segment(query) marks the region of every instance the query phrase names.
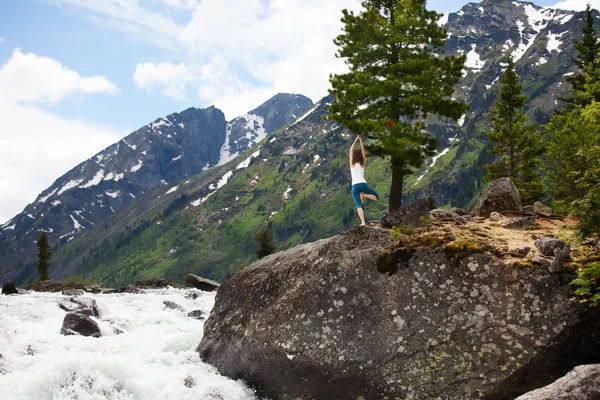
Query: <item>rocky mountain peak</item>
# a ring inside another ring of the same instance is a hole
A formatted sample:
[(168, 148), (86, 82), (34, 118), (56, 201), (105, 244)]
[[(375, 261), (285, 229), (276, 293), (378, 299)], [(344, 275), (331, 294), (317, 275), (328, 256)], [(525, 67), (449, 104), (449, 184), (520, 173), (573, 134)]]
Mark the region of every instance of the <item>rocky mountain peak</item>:
[(16, 278), (18, 269), (23, 272), (22, 262), (31, 262), (35, 255), (35, 242), (42, 231), (47, 233), (52, 245), (68, 242), (83, 230), (90, 229), (127, 204), (150, 190), (169, 184), (227, 162), (278, 129), (292, 121), (312, 105), (312, 101), (304, 96), (291, 94), (278, 94), (252, 111), (227, 123), (223, 112), (214, 106), (201, 109), (193, 107), (159, 118), (130, 134), (77, 166), (58, 179), (21, 213), (0, 227), (0, 262), (6, 266), (2, 272), (10, 278)]

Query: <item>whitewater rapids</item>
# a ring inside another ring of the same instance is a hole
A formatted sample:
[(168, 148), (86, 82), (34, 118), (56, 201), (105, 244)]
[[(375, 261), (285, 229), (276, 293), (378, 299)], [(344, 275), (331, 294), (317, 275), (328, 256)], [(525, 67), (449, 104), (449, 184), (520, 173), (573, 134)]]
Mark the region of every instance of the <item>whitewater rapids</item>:
[[(94, 318), (101, 330), (102, 337), (64, 336), (60, 334), (63, 319), (66, 313), (57, 306), (60, 301), (68, 301), (70, 297), (57, 293), (31, 293), (22, 295), (0, 296), (0, 398), (15, 400), (96, 400), (189, 399), (220, 400), (257, 400), (255, 393), (242, 382), (223, 377), (211, 366), (202, 362), (195, 350), (202, 338), (204, 321), (187, 317), (188, 312), (201, 309), (207, 318), (214, 304), (215, 293), (168, 288), (147, 291), (143, 294), (86, 294), (82, 296), (95, 299), (100, 309), (100, 318)], [(162, 303), (167, 300), (180, 305), (184, 311), (169, 309)], [(185, 296), (196, 292), (197, 299)]]

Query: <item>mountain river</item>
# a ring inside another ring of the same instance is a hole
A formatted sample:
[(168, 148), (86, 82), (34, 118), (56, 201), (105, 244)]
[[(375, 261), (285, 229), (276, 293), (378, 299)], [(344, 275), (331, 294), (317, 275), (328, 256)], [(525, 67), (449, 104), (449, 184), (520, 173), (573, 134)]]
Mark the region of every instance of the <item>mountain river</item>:
[[(206, 318), (214, 304), (215, 293), (168, 288), (147, 291), (143, 294), (86, 294), (82, 297), (95, 299), (100, 310), (100, 318), (94, 318), (101, 330), (102, 337), (64, 336), (59, 333), (66, 312), (57, 306), (62, 301), (68, 301), (70, 297), (57, 293), (30, 293), (22, 295), (0, 296), (0, 398), (15, 400), (86, 400), (90, 399), (135, 400), (152, 399), (239, 400), (257, 400), (254, 392), (243, 383), (221, 376), (214, 367), (202, 362), (195, 350), (202, 338), (204, 321), (187, 317), (188, 311), (202, 310)], [(176, 303), (184, 310), (169, 309), (163, 304), (166, 300)]]

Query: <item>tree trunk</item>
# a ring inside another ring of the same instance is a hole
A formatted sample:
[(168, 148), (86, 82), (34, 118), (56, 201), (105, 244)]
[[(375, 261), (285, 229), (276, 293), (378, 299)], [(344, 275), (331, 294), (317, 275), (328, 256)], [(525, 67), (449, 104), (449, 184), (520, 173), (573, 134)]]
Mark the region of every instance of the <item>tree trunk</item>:
[(395, 173), (394, 173), (392, 168), (392, 181), (389, 200), (389, 213), (391, 213), (397, 209), (401, 207), (402, 194), (403, 188), (403, 176), (397, 177)]

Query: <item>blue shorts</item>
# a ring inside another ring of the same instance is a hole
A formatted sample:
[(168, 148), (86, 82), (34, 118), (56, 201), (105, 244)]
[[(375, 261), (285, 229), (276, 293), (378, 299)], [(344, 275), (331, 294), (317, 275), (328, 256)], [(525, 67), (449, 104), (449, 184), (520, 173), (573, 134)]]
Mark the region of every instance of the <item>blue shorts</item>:
[(379, 200), (380, 195), (373, 189), (365, 183), (360, 183), (352, 185), (352, 194), (357, 208), (363, 208), (363, 204), (360, 198), (361, 193), (373, 195)]

